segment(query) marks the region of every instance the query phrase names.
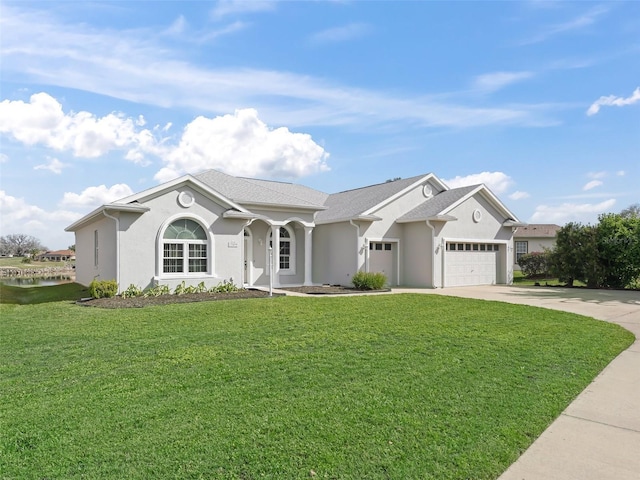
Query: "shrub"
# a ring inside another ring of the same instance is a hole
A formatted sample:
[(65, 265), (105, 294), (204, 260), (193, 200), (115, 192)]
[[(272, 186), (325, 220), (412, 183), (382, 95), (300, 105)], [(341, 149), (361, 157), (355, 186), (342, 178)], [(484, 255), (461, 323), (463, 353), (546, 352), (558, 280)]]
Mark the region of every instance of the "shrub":
[(518, 262), (524, 275), (529, 278), (537, 277), (548, 274), (549, 269), (549, 254), (545, 252), (533, 252), (521, 256)]
[(89, 294), (94, 298), (109, 298), (113, 297), (117, 294), (118, 288), (117, 282), (114, 280), (93, 280), (89, 286)]
[(208, 293), (229, 293), (236, 292), (241, 289), (233, 283), (233, 279), (225, 280), (221, 283), (216, 286), (210, 288)]
[(366, 272), (358, 271), (352, 278), (352, 282), (355, 288), (359, 290), (377, 290), (382, 289), (385, 285), (387, 281), (386, 275), (380, 272)]
[(138, 297), (142, 295), (143, 293), (142, 289), (136, 286), (137, 285), (130, 284), (130, 286), (120, 295), (124, 298), (129, 298)]
[(170, 294), (170, 290), (168, 286), (169, 285), (157, 285), (145, 291), (144, 292), (144, 297), (155, 297), (163, 295), (167, 295)]

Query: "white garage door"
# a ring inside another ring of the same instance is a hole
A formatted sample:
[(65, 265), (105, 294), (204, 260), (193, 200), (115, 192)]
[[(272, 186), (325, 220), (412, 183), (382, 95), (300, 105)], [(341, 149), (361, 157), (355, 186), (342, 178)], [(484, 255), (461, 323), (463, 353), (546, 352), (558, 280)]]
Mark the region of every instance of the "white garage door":
[(445, 286), (461, 286), (495, 284), (497, 279), (497, 270), (499, 245), (495, 244), (451, 242), (447, 244), (447, 249), (445, 257)]

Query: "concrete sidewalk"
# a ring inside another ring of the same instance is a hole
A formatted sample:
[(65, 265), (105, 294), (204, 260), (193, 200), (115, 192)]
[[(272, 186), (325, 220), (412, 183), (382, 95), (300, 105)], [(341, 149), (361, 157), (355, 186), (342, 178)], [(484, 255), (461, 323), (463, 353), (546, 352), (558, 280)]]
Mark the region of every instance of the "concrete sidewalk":
[(498, 480), (567, 480), (639, 480), (640, 474), (640, 292), (533, 287), (491, 286), (441, 288), (440, 290), (394, 289), (394, 292), (417, 292), (491, 300), (530, 305), (576, 313), (619, 324), (636, 335), (635, 343), (610, 363), (502, 476)]

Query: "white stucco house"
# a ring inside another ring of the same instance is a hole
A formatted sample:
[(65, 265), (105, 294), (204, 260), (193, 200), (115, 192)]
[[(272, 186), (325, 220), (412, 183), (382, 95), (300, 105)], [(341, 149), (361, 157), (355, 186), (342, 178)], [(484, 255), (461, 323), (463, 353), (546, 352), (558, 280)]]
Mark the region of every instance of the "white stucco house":
[(513, 259), (514, 265), (514, 269), (520, 270), (518, 263), (519, 258), (523, 255), (536, 252), (542, 252), (546, 249), (552, 249), (555, 245), (555, 240), (557, 232), (562, 228), (558, 225), (554, 224), (528, 224), (517, 228), (514, 234), (514, 254)]
[(183, 281), (187, 284), (213, 286), (230, 279), (237, 285), (256, 286), (292, 286), (322, 284), (351, 285), (351, 277), (358, 271), (385, 272), (390, 285), (439, 288), (451, 286), (483, 284), (510, 284), (513, 277), (513, 232), (524, 224), (484, 185), (450, 189), (432, 173), (332, 194), (328, 194), (297, 184), (236, 177), (213, 170), (187, 175), (98, 208), (67, 227), (76, 237), (76, 279), (86, 286), (94, 279), (116, 280), (121, 291), (132, 284), (142, 288), (164, 283), (172, 288)]

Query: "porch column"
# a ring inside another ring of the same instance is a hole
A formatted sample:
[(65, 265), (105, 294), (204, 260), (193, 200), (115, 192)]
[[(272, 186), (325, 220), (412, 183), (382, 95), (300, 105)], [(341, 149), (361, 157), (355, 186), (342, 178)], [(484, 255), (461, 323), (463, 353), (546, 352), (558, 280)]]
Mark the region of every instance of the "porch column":
[(305, 261), (304, 286), (312, 286), (312, 235), (313, 227), (304, 226), (304, 236), (305, 240), (304, 244), (305, 250)]
[(273, 287), (280, 287), (279, 277), (280, 271), (280, 226), (272, 226), (272, 234), (273, 268)]

